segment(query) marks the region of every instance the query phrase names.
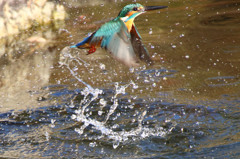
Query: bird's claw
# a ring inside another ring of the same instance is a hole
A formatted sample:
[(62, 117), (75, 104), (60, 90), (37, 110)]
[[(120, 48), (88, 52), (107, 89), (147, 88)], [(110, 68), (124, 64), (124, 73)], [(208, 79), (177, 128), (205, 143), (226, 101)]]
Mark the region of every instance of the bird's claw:
[(94, 53), (96, 50), (95, 46), (91, 46), (89, 50), (87, 55)]

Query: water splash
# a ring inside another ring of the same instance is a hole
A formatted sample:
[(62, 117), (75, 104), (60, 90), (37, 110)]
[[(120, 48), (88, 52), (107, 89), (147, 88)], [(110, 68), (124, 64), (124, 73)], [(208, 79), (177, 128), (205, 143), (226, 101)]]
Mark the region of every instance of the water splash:
[[(117, 81), (115, 84), (114, 93), (110, 100), (112, 104), (107, 104), (109, 100), (99, 96), (105, 92), (97, 88), (94, 88), (90, 85), (82, 80), (79, 74), (74, 71), (77, 70), (78, 65), (88, 66), (87, 62), (84, 61), (78, 57), (77, 58), (71, 55), (71, 51), (69, 47), (67, 47), (62, 50), (59, 62), (61, 66), (65, 66), (73, 76), (73, 77), (86, 86), (80, 93), (83, 97), (77, 104), (79, 106), (77, 110), (75, 110), (71, 117), (71, 119), (76, 121), (82, 125), (74, 129), (79, 135), (86, 137), (88, 134), (88, 130), (90, 129), (94, 132), (101, 132), (97, 136), (95, 135), (96, 140), (103, 138), (107, 138), (108, 142), (110, 140), (114, 149), (116, 149), (121, 144), (137, 140), (146, 138), (152, 136), (158, 136), (163, 137), (169, 132), (164, 130), (162, 127), (158, 127), (150, 128), (144, 127), (143, 122), (147, 113), (147, 109), (142, 110), (137, 112), (134, 116), (135, 119), (132, 120), (133, 123), (136, 122), (136, 126), (127, 130), (119, 128), (119, 124), (116, 120), (119, 118), (123, 118), (124, 114), (119, 108), (121, 104), (119, 104), (120, 95), (125, 95), (128, 88), (134, 89), (138, 89), (138, 85), (137, 85), (132, 81), (124, 85), (120, 85)], [(98, 116), (91, 115), (92, 113), (91, 109), (100, 109), (96, 112)], [(94, 142), (90, 142), (90, 146), (94, 146), (99, 145)], [(74, 102), (72, 101), (70, 105), (72, 109), (74, 106)], [(75, 66), (70, 68), (70, 62), (72, 65), (74, 61)], [(98, 118), (100, 115), (103, 119), (101, 120)], [(97, 106), (94, 104), (99, 101)], [(131, 104), (131, 110), (133, 107), (131, 102)], [(90, 108), (94, 105), (95, 108)], [(109, 124), (113, 122), (115, 124)]]
[(76, 61), (78, 65), (82, 65), (86, 66), (89, 64), (83, 60), (81, 58), (72, 56), (71, 51), (72, 49), (68, 46), (63, 49), (62, 50), (60, 54), (60, 58), (59, 61), (60, 67), (65, 66), (70, 72), (77, 80), (85, 85), (89, 90), (93, 90), (93, 87), (92, 87), (81, 79), (74, 70), (70, 68), (69, 64), (74, 61)]

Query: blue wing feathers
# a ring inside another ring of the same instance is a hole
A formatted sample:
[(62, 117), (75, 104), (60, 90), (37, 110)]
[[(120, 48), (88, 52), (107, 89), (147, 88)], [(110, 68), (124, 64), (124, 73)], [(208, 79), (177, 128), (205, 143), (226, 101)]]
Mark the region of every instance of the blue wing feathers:
[(124, 23), (119, 19), (115, 19), (111, 21), (107, 23), (106, 23), (99, 28), (93, 36), (92, 40), (93, 42), (97, 41), (102, 40), (101, 43), (101, 47), (107, 49), (107, 47), (112, 38), (114, 34), (119, 32), (121, 27), (125, 26), (124, 25)]
[(79, 47), (83, 45), (89, 41), (92, 35), (91, 33), (91, 35), (85, 38), (84, 39), (84, 40), (76, 44), (77, 45), (70, 46), (70, 48), (75, 48)]
[(89, 36), (85, 38), (84, 39), (84, 40), (75, 45), (74, 45), (69, 48), (81, 48), (81, 46), (87, 43), (95, 45), (99, 43), (101, 40), (101, 47), (107, 49), (107, 47), (112, 38), (114, 34), (120, 32), (120, 29), (123, 27), (125, 27), (124, 23), (118, 18), (117, 18), (113, 20), (107, 23), (106, 23), (100, 27), (97, 31), (93, 33)]
[(149, 64), (153, 63), (146, 48), (142, 43), (140, 34), (139, 33), (134, 23), (131, 30), (129, 34), (128, 29), (124, 23), (120, 18), (116, 18), (101, 26), (97, 31), (93, 33), (89, 36), (85, 38), (80, 42), (75, 45), (71, 46), (71, 48), (90, 48), (89, 52), (90, 50), (96, 46), (98, 47), (100, 46), (105, 49), (113, 55), (113, 57), (129, 66), (137, 66), (138, 64), (138, 59), (144, 61)]

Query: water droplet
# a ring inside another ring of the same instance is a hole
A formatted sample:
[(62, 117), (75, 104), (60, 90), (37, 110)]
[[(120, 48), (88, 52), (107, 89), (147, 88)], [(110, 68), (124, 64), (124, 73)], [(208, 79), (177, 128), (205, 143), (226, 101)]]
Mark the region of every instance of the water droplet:
[(150, 81), (147, 79), (144, 80), (145, 83), (149, 83)]
[(120, 126), (117, 124), (115, 124), (111, 127), (114, 129), (118, 128)]
[(79, 129), (80, 128), (75, 128), (74, 131), (81, 135), (82, 133), (83, 135), (83, 130)]
[(96, 142), (93, 142), (89, 143), (90, 148), (91, 147), (93, 147), (97, 146)]
[(179, 37), (184, 37), (186, 35), (182, 33), (182, 34), (179, 35)]
[(155, 76), (159, 76), (161, 73), (162, 72), (155, 72)]
[(72, 120), (73, 118), (73, 120), (77, 118), (77, 117), (74, 113), (71, 117)]
[(137, 89), (138, 87), (138, 85), (134, 84), (133, 87), (133, 89)]
[(100, 69), (104, 70), (105, 69), (105, 65), (101, 63), (100, 62), (100, 67), (99, 65)]
[(100, 99), (99, 102), (101, 105), (101, 106), (105, 107), (107, 103), (104, 99)]
[(130, 73), (133, 73), (135, 69), (133, 68), (131, 68), (129, 69)]
[(47, 132), (45, 132), (46, 140), (49, 141), (49, 133)]
[(103, 111), (98, 111), (98, 115), (101, 116), (103, 113)]
[(113, 148), (115, 149), (119, 146), (119, 142), (113, 144)]
[(55, 124), (54, 124), (56, 120), (52, 119), (51, 118), (51, 122), (50, 127), (53, 128), (55, 127)]
[(51, 123), (54, 124), (56, 120), (52, 119), (51, 118)]

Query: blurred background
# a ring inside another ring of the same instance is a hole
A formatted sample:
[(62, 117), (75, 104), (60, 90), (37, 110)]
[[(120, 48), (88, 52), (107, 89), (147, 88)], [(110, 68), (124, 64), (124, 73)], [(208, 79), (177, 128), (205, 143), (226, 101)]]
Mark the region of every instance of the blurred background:
[[(113, 157), (128, 158), (181, 158), (220, 157), (235, 158), (239, 157), (240, 139), (239, 125), (240, 115), (240, 0), (203, 0), (199, 1), (163, 0), (154, 0), (150, 1), (142, 0), (91, 0), (0, 0), (0, 145), (0, 157), (66, 157), (73, 158), (92, 157), (109, 158)], [(154, 66), (147, 66), (143, 63), (137, 68), (130, 68), (114, 60), (105, 50), (99, 49), (93, 54), (87, 56), (85, 50), (65, 50), (68, 46), (78, 43), (85, 37), (106, 22), (116, 17), (125, 5), (136, 2), (146, 6), (165, 5), (169, 8), (143, 14), (135, 19), (135, 23), (142, 37), (143, 42), (155, 62)], [(94, 91), (86, 93), (86, 84), (95, 90), (101, 90), (99, 96), (94, 96)]]

